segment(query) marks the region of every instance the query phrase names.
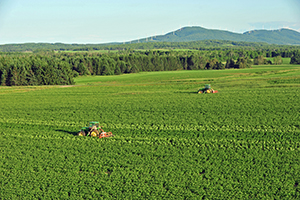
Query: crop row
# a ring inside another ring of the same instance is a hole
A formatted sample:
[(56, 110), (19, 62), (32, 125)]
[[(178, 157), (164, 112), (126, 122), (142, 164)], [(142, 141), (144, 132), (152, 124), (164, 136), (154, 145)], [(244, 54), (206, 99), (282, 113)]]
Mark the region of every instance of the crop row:
[(83, 142), (91, 142), (91, 139), (95, 140), (100, 144), (109, 142), (120, 145), (129, 143), (143, 145), (162, 145), (184, 147), (212, 148), (227, 149), (233, 148), (240, 149), (256, 149), (258, 148), (263, 150), (290, 151), (300, 151), (300, 142), (286, 141), (267, 141), (249, 140), (227, 139), (189, 139), (174, 137), (165, 138), (161, 137), (149, 137), (151, 138), (143, 137), (138, 138), (136, 137), (116, 137), (108, 139), (99, 140), (96, 138), (87, 138), (62, 136), (44, 135), (38, 135), (40, 134), (32, 135), (28, 135), (23, 133), (19, 131), (19, 133), (10, 134), (1, 133), (2, 137), (7, 138), (19, 138), (34, 139), (57, 140), (68, 140), (79, 141), (86, 140)]
[[(151, 196), (165, 196), (169, 198), (189, 198), (197, 198), (206, 196), (212, 198), (270, 198), (276, 196), (280, 198), (298, 198), (299, 194), (296, 189), (299, 176), (299, 148), (293, 151), (287, 149), (289, 145), (265, 143), (265, 147), (281, 146), (286, 149), (275, 149), (251, 148), (255, 142), (251, 143), (249, 148), (246, 141), (230, 145), (231, 141), (206, 141), (206, 146), (196, 145), (183, 145), (183, 139), (176, 143), (176, 137), (172, 146), (167, 139), (139, 139), (114, 138), (102, 140), (89, 138), (82, 138), (72, 137), (74, 139), (38, 137), (18, 137), (1, 135), (1, 153), (0, 157), (1, 163), (0, 174), (1, 186), (5, 188), (2, 194), (4, 198), (20, 198), (24, 196), (35, 198), (75, 198), (84, 199), (95, 198), (100, 196), (114, 198), (151, 198)], [(222, 144), (227, 144), (231, 148), (226, 148)], [(167, 141), (168, 145), (161, 145)]]
[[(280, 83), (269, 88), (262, 85), (254, 88), (255, 80), (246, 81), (236, 77), (227, 82), (219, 82), (213, 88), (219, 90), (218, 94), (200, 95), (196, 93), (199, 86), (196, 82), (186, 82), (190, 77), (197, 78), (196, 72), (176, 72), (170, 73), (152, 74), (145, 79), (146, 74), (99, 78), (97, 77), (85, 77), (101, 82), (91, 85), (64, 88), (60, 87), (49, 87), (38, 90), (18, 91), (0, 94), (0, 183), (1, 199), (95, 199), (99, 198), (116, 199), (230, 199), (299, 199), (300, 168), (299, 107), (299, 87), (281, 87)], [(79, 129), (94, 120), (99, 121), (104, 130), (112, 132), (116, 137), (102, 139), (76, 136)], [(202, 72), (199, 77), (211, 76), (211, 72)], [(260, 71), (253, 69), (247, 69), (249, 73)], [(142, 81), (147, 79), (147, 85)], [(174, 82), (172, 77), (179, 80)], [(162, 83), (159, 79), (167, 81)]]

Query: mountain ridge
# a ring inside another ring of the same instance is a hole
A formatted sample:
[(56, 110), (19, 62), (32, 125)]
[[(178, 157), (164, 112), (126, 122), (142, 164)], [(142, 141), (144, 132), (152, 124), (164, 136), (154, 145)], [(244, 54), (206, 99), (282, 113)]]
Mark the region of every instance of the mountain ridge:
[(152, 36), (153, 37), (144, 38), (137, 40), (129, 41), (134, 43), (139, 42), (147, 42), (151, 41), (160, 42), (185, 42), (205, 40), (227, 40), (232, 41), (255, 42), (264, 42), (269, 44), (290, 45), (300, 45), (300, 33), (296, 31), (289, 29), (282, 28), (275, 30), (255, 30), (247, 31), (243, 33), (237, 33), (229, 31), (216, 29), (208, 29), (198, 26), (194, 26), (190, 27), (184, 27), (179, 29), (175, 31), (172, 31), (164, 35)]
[(0, 52), (28, 52), (53, 50), (54, 51), (82, 51), (105, 50), (136, 49), (149, 49), (172, 48), (178, 48), (178, 47), (187, 49), (194, 48), (192, 49), (238, 46), (266, 47), (271, 45), (276, 46), (284, 45), (293, 46), (296, 48), (300, 47), (300, 33), (296, 31), (288, 29), (268, 30), (253, 30), (242, 33), (236, 33), (225, 30), (211, 29), (196, 26), (194, 27), (183, 27), (177, 30), (168, 33), (164, 35), (160, 35), (124, 42), (116, 42), (96, 44), (67, 44), (59, 42), (53, 43), (24, 43), (6, 44), (0, 45)]

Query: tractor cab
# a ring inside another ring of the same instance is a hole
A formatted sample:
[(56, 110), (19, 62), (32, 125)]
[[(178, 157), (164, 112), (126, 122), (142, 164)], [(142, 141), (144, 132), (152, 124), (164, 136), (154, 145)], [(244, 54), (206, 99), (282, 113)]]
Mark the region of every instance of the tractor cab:
[(205, 89), (210, 89), (211, 87), (211, 85), (209, 84), (205, 84)]
[(99, 122), (95, 121), (93, 121), (89, 123), (89, 129), (90, 129), (95, 126), (98, 128), (100, 127), (100, 126)]

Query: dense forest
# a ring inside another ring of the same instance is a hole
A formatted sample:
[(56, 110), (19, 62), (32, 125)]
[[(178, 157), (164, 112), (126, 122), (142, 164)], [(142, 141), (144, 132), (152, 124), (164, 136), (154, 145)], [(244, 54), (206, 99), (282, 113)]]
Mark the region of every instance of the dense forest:
[(148, 42), (142, 42), (136, 41), (120, 43), (102, 44), (74, 44), (52, 43), (36, 43), (14, 44), (10, 44), (0, 45), (0, 52), (33, 52), (35, 53), (47, 51), (84, 51), (107, 50), (144, 50), (167, 49), (176, 49), (207, 50), (222, 50), (222, 51), (243, 49), (246, 50), (280, 51), (292, 51), (300, 48), (298, 46), (284, 45), (272, 45), (265, 43), (246, 42), (242, 42), (222, 40), (207, 40), (188, 42), (156, 42), (150, 38)]
[[(299, 50), (284, 50), (284, 49), (272, 51), (263, 49), (249, 50), (240, 49), (236, 50), (213, 50), (215, 51), (195, 50), (180, 51), (174, 50), (149, 50), (145, 51), (135, 50), (128, 50), (108, 53), (90, 52), (82, 52), (72, 53), (62, 52), (58, 53), (52, 52), (28, 53), (5, 53), (0, 54), (0, 85), (4, 86), (25, 85), (65, 85), (74, 84), (73, 78), (79, 75), (118, 75), (126, 73), (135, 73), (145, 71), (161, 71), (184, 70), (218, 70), (228, 68), (248, 68), (253, 64), (282, 64), (281, 57), (292, 57), (293, 63), (297, 63), (299, 55)], [(275, 58), (273, 63), (269, 60), (267, 61), (264, 57), (273, 57)]]
[(74, 73), (68, 63), (58, 58), (52, 56), (40, 55), (12, 55), (0, 56), (0, 85), (12, 86), (21, 85), (65, 85), (74, 84)]

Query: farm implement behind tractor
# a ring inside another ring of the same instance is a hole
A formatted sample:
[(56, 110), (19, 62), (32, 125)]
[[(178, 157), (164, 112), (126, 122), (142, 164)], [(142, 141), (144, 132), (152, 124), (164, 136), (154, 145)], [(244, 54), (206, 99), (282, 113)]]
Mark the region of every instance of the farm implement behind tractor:
[(114, 135), (110, 132), (106, 132), (100, 127), (103, 127), (99, 125), (99, 122), (93, 121), (94, 122), (90, 122), (88, 127), (84, 127), (79, 131), (78, 136), (87, 136), (103, 138), (106, 137), (113, 137)]
[(206, 84), (205, 87), (198, 90), (198, 94), (209, 93), (218, 93), (218, 91), (217, 90), (213, 90), (210, 85), (211, 84)]

